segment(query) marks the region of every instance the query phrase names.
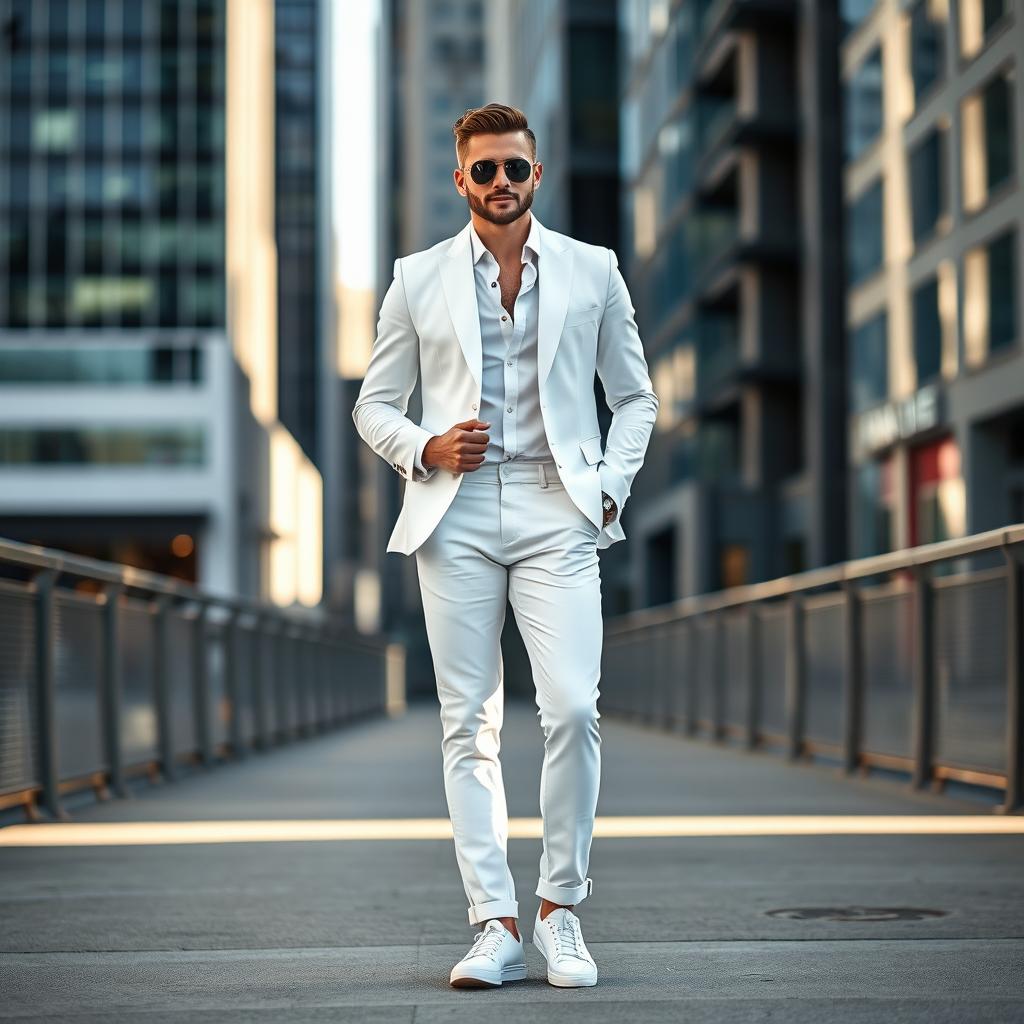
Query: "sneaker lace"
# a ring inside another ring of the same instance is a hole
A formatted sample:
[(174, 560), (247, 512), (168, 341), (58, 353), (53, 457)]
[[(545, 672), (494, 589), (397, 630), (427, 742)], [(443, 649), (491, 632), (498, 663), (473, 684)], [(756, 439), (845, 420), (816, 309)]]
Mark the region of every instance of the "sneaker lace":
[(493, 960), (497, 959), (496, 953), (503, 940), (503, 935), (499, 929), (486, 929), (478, 932), (468, 953), (465, 958), (481, 955), (487, 956)]
[(563, 914), (561, 925), (557, 926), (552, 925), (552, 932), (555, 937), (558, 956), (572, 956), (590, 962), (583, 948), (583, 941), (578, 918), (571, 913)]

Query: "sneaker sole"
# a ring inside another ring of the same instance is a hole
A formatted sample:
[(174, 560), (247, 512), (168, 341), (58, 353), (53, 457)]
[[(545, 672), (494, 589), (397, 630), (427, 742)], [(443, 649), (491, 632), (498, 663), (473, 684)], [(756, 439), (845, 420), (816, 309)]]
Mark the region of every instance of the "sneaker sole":
[(591, 987), (597, 985), (597, 976), (582, 978), (562, 975), (550, 968), (543, 948), (536, 940), (530, 940), (539, 951), (545, 963), (548, 982), (557, 987)]
[(500, 981), (489, 978), (467, 975), (455, 977), (450, 979), (451, 986), (457, 988), (487, 988), (500, 987), (504, 982), (509, 981), (525, 980), (527, 976), (527, 970), (525, 965), (513, 965), (502, 969), (502, 976)]

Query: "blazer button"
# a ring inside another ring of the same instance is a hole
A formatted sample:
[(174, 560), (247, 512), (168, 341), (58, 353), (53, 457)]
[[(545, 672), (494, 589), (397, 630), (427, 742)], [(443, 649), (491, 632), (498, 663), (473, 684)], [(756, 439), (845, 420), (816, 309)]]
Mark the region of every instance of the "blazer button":
[(472, 405), (472, 409), (475, 410), (478, 408), (477, 403), (473, 403)]

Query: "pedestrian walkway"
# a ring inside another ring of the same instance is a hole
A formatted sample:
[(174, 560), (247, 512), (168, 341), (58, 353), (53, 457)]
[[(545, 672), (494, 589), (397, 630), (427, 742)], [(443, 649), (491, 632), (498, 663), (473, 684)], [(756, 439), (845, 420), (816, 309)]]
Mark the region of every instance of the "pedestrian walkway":
[[(447, 975), (473, 939), (443, 802), (438, 707), (428, 702), (395, 719), (371, 721), (165, 786), (139, 788), (135, 798), (101, 805), (68, 803), (74, 826), (100, 826), (77, 836), (63, 825), (0, 828), (0, 1019), (63, 1021), (365, 1021), (373, 1024), (481, 1021), (552, 1022), (917, 1022), (1019, 1021), (1024, 1019), (1024, 819), (991, 814), (984, 805), (909, 790), (885, 779), (847, 779), (830, 767), (789, 765), (780, 757), (725, 748), (602, 717), (603, 778), (590, 870), (594, 894), (577, 908), (601, 975), (596, 988), (563, 990), (547, 985), (539, 952), (527, 943), (528, 979), (493, 990), (452, 990)], [(513, 836), (508, 847), (526, 937), (532, 925), (540, 844), (537, 825), (542, 736), (534, 705), (514, 702), (507, 707), (502, 753)], [(951, 824), (1018, 829), (1016, 833), (933, 834), (932, 814)], [(46, 846), (18, 845), (32, 828)], [(855, 834), (831, 834), (827, 821), (840, 823)]]

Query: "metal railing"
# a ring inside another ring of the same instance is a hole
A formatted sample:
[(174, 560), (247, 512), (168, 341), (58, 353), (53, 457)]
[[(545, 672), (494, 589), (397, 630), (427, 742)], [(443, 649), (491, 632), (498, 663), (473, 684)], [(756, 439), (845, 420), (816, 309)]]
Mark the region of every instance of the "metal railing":
[[(1024, 569), (1024, 524), (833, 566), (772, 581), (681, 600), (607, 620), (601, 687), (601, 710), (722, 742), (738, 742), (747, 748), (781, 749), (789, 759), (832, 758), (847, 774), (879, 768), (905, 773), (913, 787), (941, 790), (948, 780), (1004, 791), (1000, 811), (1018, 812), (1024, 801)], [(996, 557), (997, 564), (977, 569), (966, 563)]]
[(387, 643), (382, 639), (340, 629), (315, 609), (303, 612), (207, 594), (174, 578), (12, 541), (0, 540), (0, 797), (0, 809), (22, 807), (31, 820), (41, 818), (40, 804), (53, 819), (69, 818), (61, 800), (67, 794), (91, 788), (99, 798), (128, 795), (127, 781), (137, 775), (174, 780), (183, 765), (207, 766), (329, 730), (357, 717), (385, 711), (387, 696)]

